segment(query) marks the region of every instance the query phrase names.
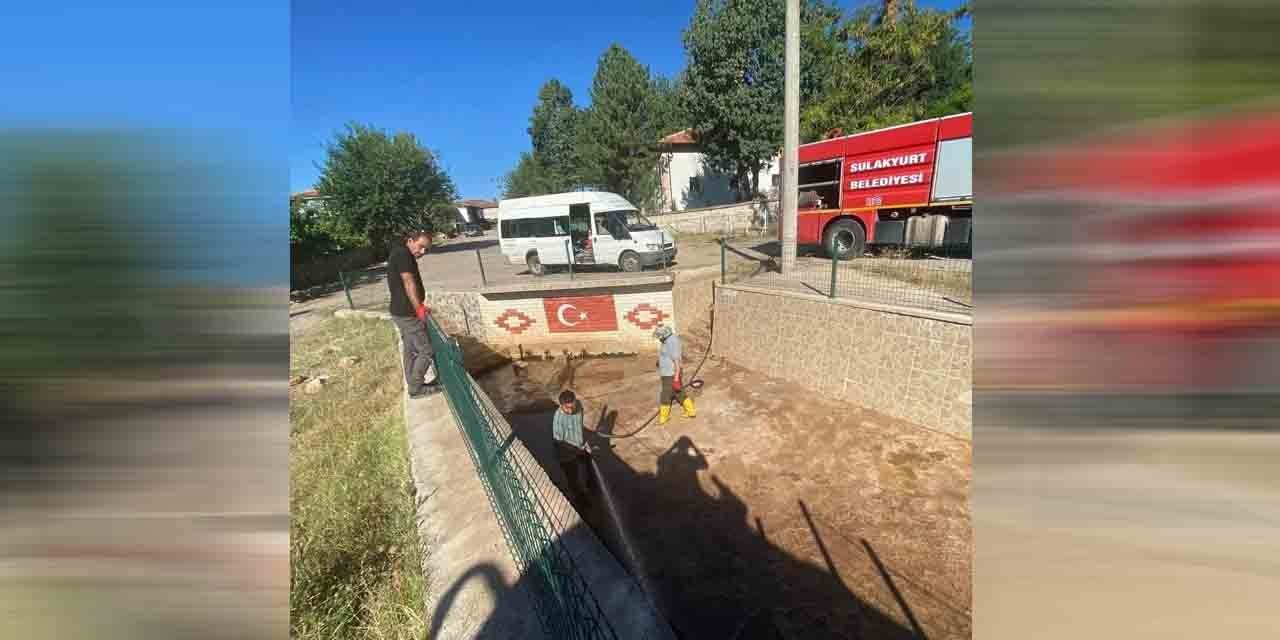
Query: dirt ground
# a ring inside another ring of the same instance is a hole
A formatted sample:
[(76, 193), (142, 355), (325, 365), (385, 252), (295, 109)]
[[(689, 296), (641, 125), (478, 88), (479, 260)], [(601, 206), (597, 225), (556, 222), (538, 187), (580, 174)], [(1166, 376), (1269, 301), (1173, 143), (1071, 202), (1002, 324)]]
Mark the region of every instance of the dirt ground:
[[(695, 396), (699, 416), (685, 420), (676, 409), (668, 426), (656, 426), (657, 380), (651, 357), (532, 363), (521, 377), (505, 366), (480, 381), (534, 456), (564, 486), (550, 440), (552, 398), (563, 387), (573, 387), (586, 406), (588, 427), (617, 437), (590, 436), (601, 479), (573, 502), (623, 564), (633, 572), (683, 638), (970, 638), (972, 534), (967, 503), (971, 461), (970, 443), (863, 409), (825, 401), (802, 389), (708, 357), (697, 375), (706, 385)], [(692, 352), (691, 366), (702, 356)]]

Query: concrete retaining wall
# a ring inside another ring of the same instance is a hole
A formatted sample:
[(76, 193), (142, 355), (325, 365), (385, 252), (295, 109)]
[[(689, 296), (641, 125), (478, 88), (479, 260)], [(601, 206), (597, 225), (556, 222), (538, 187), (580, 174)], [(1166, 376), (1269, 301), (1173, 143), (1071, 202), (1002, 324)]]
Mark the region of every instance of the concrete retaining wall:
[(676, 315), (681, 319), (681, 337), (691, 347), (705, 348), (711, 341), (710, 325), (714, 300), (714, 290), (720, 276), (718, 267), (714, 269), (705, 269), (677, 274), (677, 285), (673, 291), (673, 301)]
[[(751, 225), (761, 205), (755, 202), (746, 202), (737, 204), (651, 216), (650, 218), (654, 223), (678, 236), (682, 234), (717, 233), (732, 235), (745, 232)], [(777, 201), (770, 201), (765, 204), (769, 211), (776, 213), (779, 209)]]
[(653, 328), (659, 323), (676, 326), (675, 310), (672, 298), (672, 277), (660, 275), (602, 281), (566, 282), (487, 288), (478, 295), (479, 316), (483, 322), (483, 340), (495, 349), (530, 353), (545, 350), (598, 353), (631, 353), (655, 349), (657, 344), (651, 336)]
[(487, 340), (487, 332), (481, 303), (482, 297), (476, 292), (458, 292), (426, 291), (425, 302), (432, 310), (432, 314), (436, 321), (449, 334), (470, 336), (482, 341)]
[(748, 368), (803, 384), (831, 398), (846, 401), (962, 438), (972, 439), (972, 322), (970, 318), (824, 298), (819, 296), (736, 285), (717, 286), (713, 346), (716, 354)]
[[(657, 343), (652, 338), (652, 330), (659, 322), (677, 328), (672, 275), (662, 274), (581, 281), (532, 282), (516, 285), (491, 287), (475, 292), (427, 291), (425, 297), (434, 319), (448, 334), (470, 337), (502, 353), (515, 357), (520, 350), (526, 355), (557, 355), (565, 351), (595, 354), (635, 353), (657, 349)], [(341, 308), (335, 315), (385, 317), (387, 312), (379, 310), (352, 312)]]

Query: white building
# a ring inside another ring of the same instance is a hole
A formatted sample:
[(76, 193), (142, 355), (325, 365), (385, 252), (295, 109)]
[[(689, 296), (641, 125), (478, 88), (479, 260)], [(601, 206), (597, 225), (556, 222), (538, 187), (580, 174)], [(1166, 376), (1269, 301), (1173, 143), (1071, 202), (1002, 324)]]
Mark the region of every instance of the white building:
[[(739, 201), (738, 190), (733, 187), (731, 175), (714, 170), (706, 165), (705, 159), (689, 128), (671, 134), (661, 139), (663, 150), (660, 167), (664, 211), (676, 211), (735, 203)], [(778, 161), (777, 156), (759, 172), (758, 185), (761, 192), (770, 193), (777, 188), (776, 179), (779, 174)]]
[(303, 207), (310, 210), (317, 211), (323, 209), (327, 197), (323, 196), (315, 189), (311, 189), (300, 192), (291, 194), (291, 201), (300, 201)]
[[(453, 203), (459, 212), (456, 222), (459, 226), (470, 223), (474, 223), (483, 225), (490, 219), (496, 219), (497, 204), (493, 201), (477, 199), (460, 200)], [(489, 218), (489, 211), (494, 211), (495, 218)]]

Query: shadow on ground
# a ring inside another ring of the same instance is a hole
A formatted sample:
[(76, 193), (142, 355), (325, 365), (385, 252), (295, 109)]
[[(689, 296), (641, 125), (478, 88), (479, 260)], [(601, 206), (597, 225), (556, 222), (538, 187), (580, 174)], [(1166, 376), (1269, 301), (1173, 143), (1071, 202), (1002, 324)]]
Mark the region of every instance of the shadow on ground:
[(430, 253), (435, 254), (444, 254), (469, 251), (482, 250), (493, 247), (498, 246), (499, 242), (495, 239), (479, 239), (443, 244), (435, 244), (430, 248)]
[[(781, 259), (781, 244), (776, 240), (758, 242), (753, 244), (749, 243), (742, 245), (748, 247), (752, 250), (776, 260)], [(814, 246), (800, 245), (797, 248), (797, 255), (802, 256), (815, 256), (819, 255), (819, 248)]]
[[(938, 257), (972, 259), (972, 245), (967, 245), (936, 247), (915, 247), (908, 249), (890, 246), (880, 247), (873, 245), (869, 249), (872, 255), (877, 255), (881, 252), (896, 252), (900, 258), (920, 259)], [(781, 246), (778, 241), (772, 240), (748, 246), (753, 250), (779, 260), (781, 256)], [(797, 256), (824, 257), (820, 247), (811, 245), (798, 245), (797, 250)]]
[[(570, 489), (556, 459), (550, 430), (553, 402), (528, 404), (509, 416), (513, 431), (621, 564), (640, 581), (679, 637), (700, 639), (851, 638), (894, 640), (925, 637), (906, 602), (898, 598), (908, 625), (903, 625), (864, 601), (851, 590), (827, 552), (828, 544), (803, 500), (792, 506), (809, 524), (807, 533), (826, 558), (825, 567), (797, 558), (772, 543), (769, 537), (783, 532), (767, 532), (759, 520), (750, 521), (746, 503), (714, 473), (710, 477), (716, 492), (706, 492), (698, 482), (697, 473), (708, 470), (707, 460), (692, 439), (682, 436), (666, 451), (658, 452), (656, 471), (635, 469), (613, 452), (609, 440), (593, 434), (588, 438), (598, 449), (586, 492)], [(602, 433), (611, 433), (617, 413), (605, 407), (590, 419)], [(500, 622), (486, 623), (476, 637), (492, 637), (500, 632)], [(888, 590), (899, 593), (890, 572), (881, 570)], [(433, 614), (440, 619), (447, 614), (447, 599)], [(625, 492), (626, 501), (610, 502), (616, 492)], [(527, 576), (514, 586), (501, 588), (523, 589)], [(860, 544), (875, 558), (865, 539)]]

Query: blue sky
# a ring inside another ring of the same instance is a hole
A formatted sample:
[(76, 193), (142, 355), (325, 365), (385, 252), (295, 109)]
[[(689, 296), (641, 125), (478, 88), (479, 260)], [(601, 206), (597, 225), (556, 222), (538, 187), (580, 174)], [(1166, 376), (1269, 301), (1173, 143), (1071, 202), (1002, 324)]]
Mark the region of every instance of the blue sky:
[(43, 2), (6, 2), (0, 26), (0, 82), (5, 94), (0, 120), (4, 125), (113, 126), (190, 129), (195, 128), (247, 132), (260, 141), (256, 151), (280, 158), (285, 151), (283, 130), (289, 123), (288, 3), (246, 0), (205, 3), (130, 0), (121, 2), (47, 0)]
[(182, 276), (257, 284), (283, 282), (288, 275), (287, 194), (289, 179), (290, 82), (289, 3), (276, 0), (227, 0), (217, 3), (146, 0), (43, 0), (39, 2), (6, 3), (0, 23), (0, 83), (5, 98), (0, 103), (0, 130), (15, 131), (62, 129), (107, 132), (128, 147), (85, 153), (113, 153), (112, 159), (143, 174), (148, 198), (167, 203), (148, 213), (162, 214), (193, 241)]
[[(410, 131), (439, 154), (463, 197), (493, 197), (500, 191), (499, 179), (530, 146), (526, 129), (538, 88), (549, 78), (558, 78), (572, 90), (576, 104), (585, 105), (598, 57), (614, 41), (622, 45), (653, 73), (671, 77), (684, 66), (681, 32), (692, 13), (694, 0), (619, 3), (580, 1), (535, 2), (500, 0), (480, 3), (446, 2), (340, 2), (316, 0), (294, 3), (292, 22), (293, 125), (290, 143), (291, 189), (298, 192), (313, 185), (319, 173), (314, 164), (324, 160), (325, 143), (350, 120), (389, 129)], [(923, 6), (957, 6), (957, 0), (917, 3)]]

